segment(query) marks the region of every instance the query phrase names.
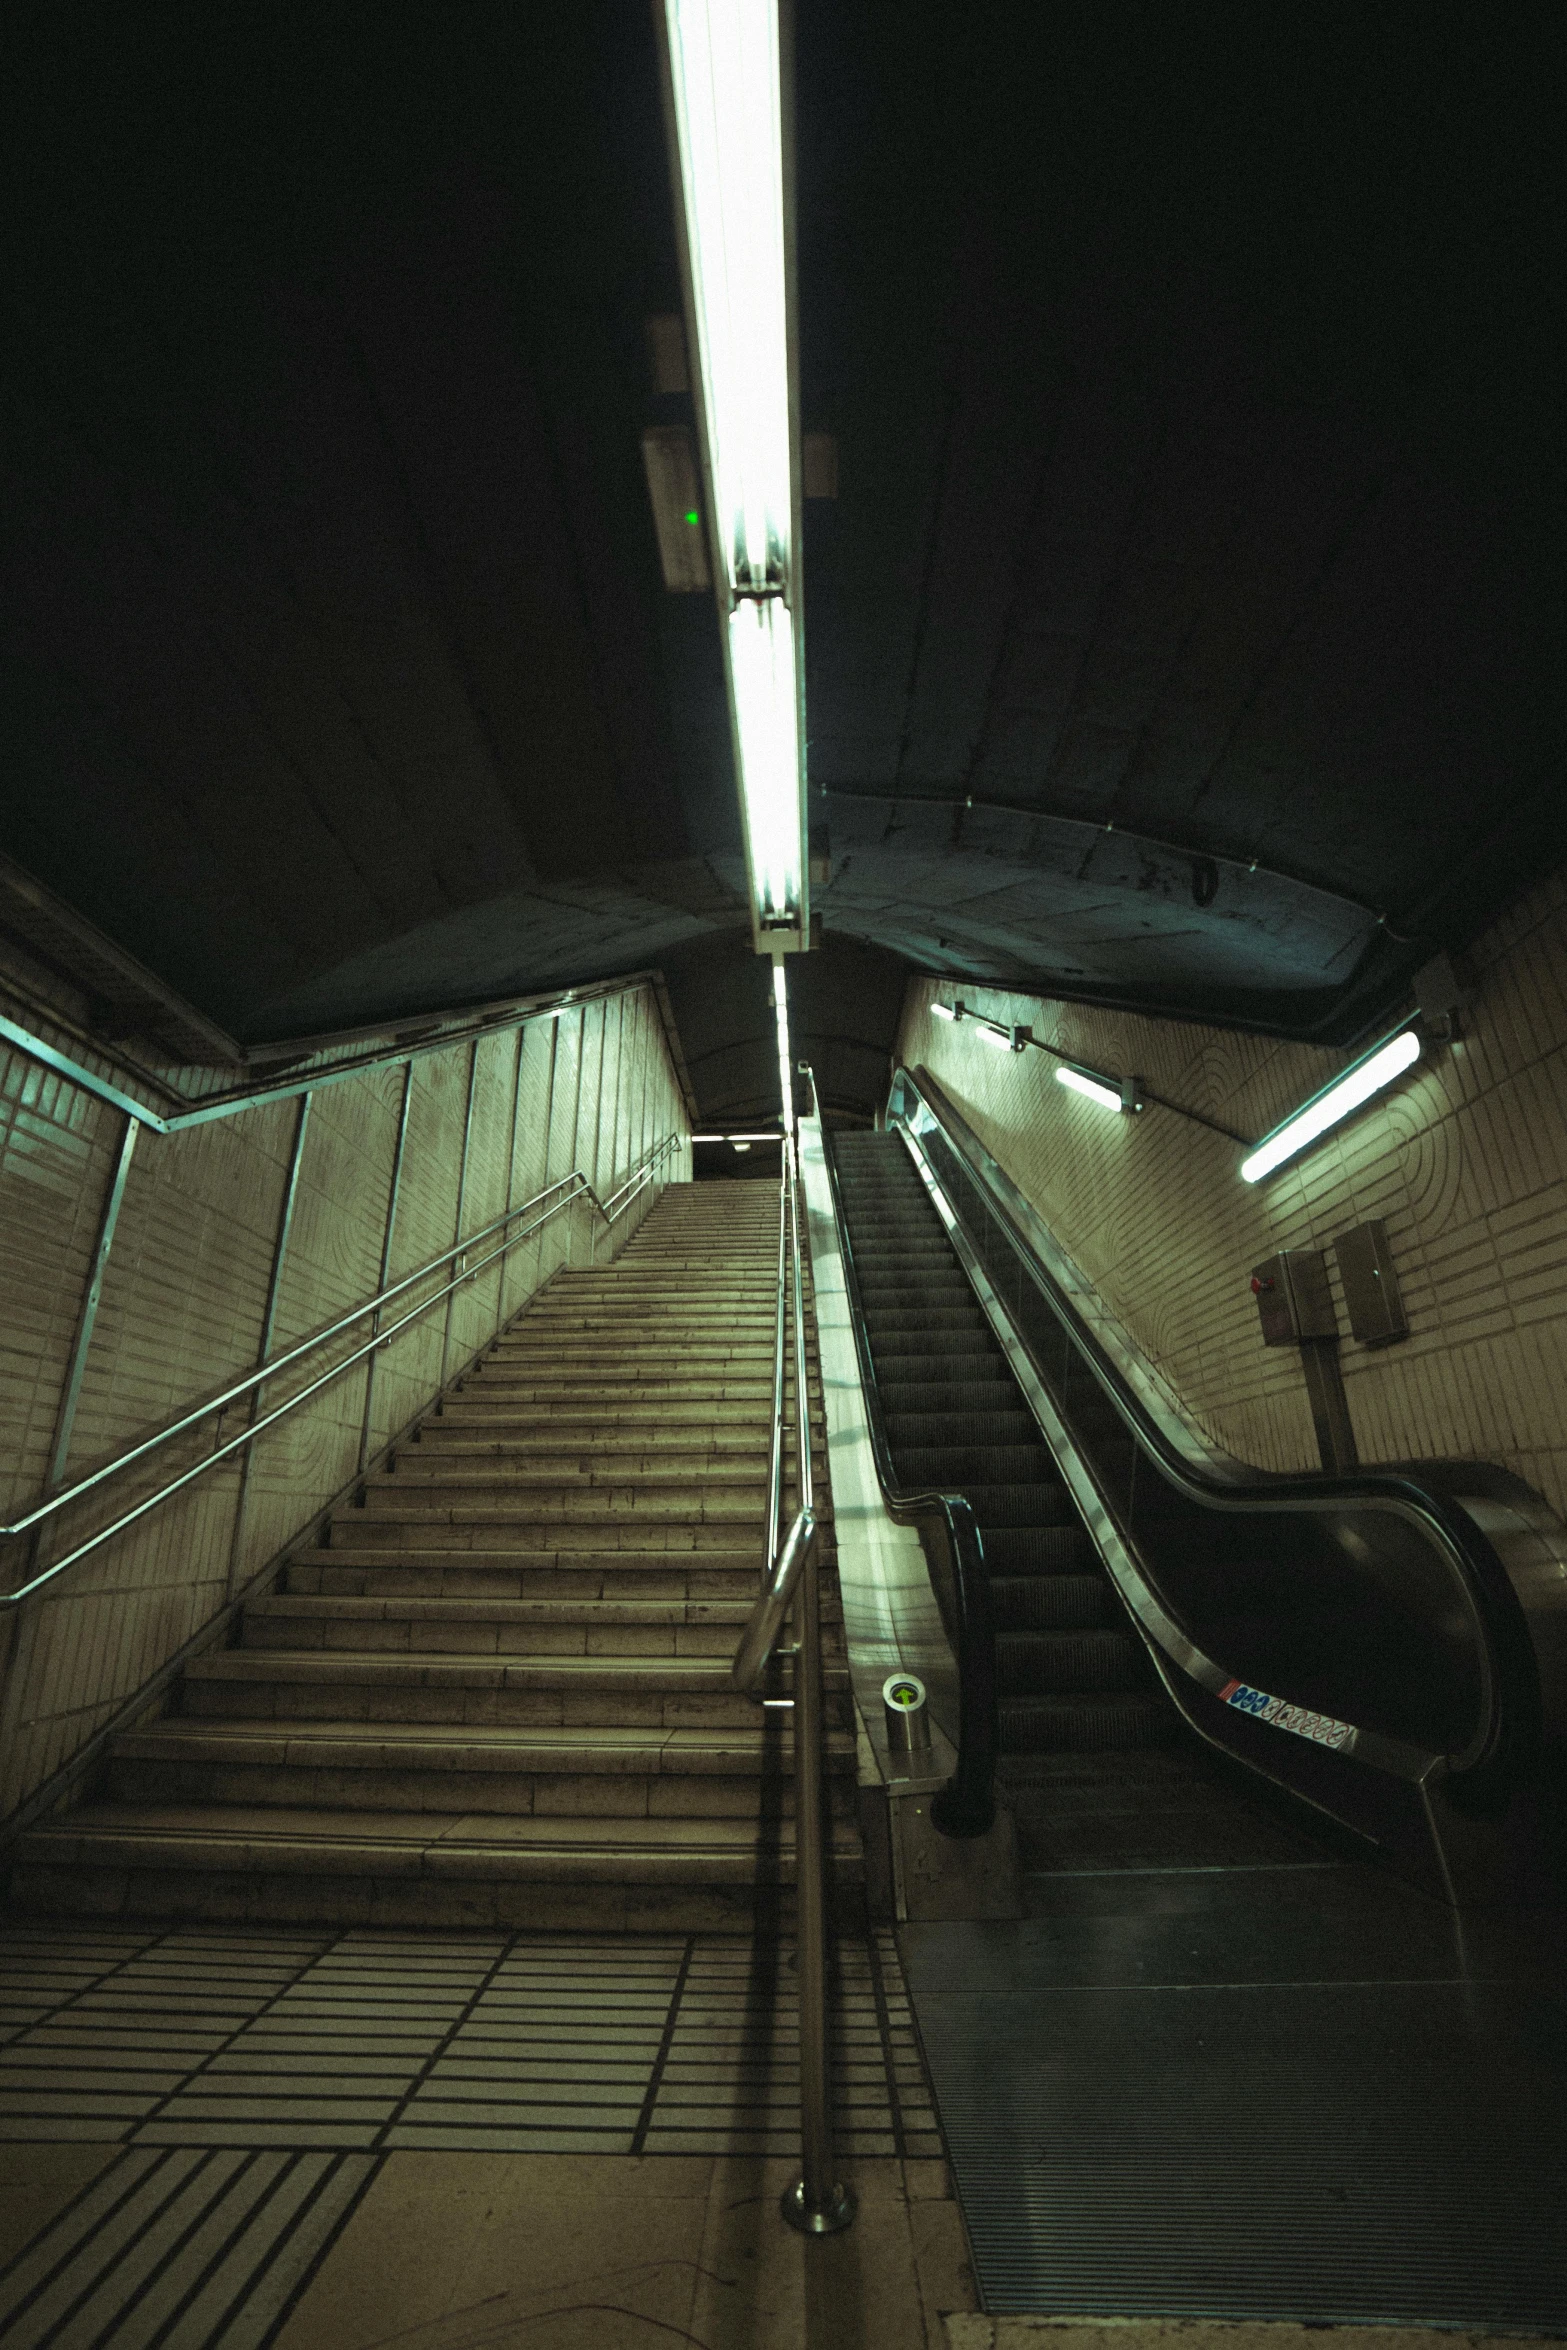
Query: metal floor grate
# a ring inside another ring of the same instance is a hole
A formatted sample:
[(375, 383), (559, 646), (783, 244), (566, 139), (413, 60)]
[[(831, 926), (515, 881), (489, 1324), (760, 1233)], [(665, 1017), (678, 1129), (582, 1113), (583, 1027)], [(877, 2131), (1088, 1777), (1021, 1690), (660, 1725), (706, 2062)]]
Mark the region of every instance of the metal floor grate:
[[(0, 1931), (0, 2140), (83, 2141), (133, 2146), (378, 2152), (400, 2148), (593, 2153), (791, 2154), (797, 2143), (797, 2052), (792, 1970), (768, 1946), (733, 1936), (440, 1935), (391, 1932), (46, 1926), (23, 1922)], [(939, 2155), (942, 2150), (892, 1934), (880, 1932), (838, 1943), (832, 2021), (838, 2146), (845, 2155)]]
[(1369, 1868), (1279, 1866), (1106, 1869), (1031, 1880), (1032, 1916), (1017, 1924), (905, 1926), (901, 1944), (987, 2310), (1051, 2315), (1455, 2325), (1490, 2331), (1567, 2332), (1567, 2026), (1561, 2000), (1559, 1922), (1451, 1912)]

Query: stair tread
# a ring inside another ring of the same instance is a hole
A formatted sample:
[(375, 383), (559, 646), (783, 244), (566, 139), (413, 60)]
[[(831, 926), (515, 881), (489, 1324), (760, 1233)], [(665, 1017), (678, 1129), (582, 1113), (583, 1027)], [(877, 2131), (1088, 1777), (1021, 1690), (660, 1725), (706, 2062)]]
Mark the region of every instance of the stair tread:
[[(443, 1651), (326, 1650), (233, 1649), (190, 1660), (184, 1677), (191, 1683), (271, 1683), (290, 1679), (308, 1682), (351, 1681), (483, 1687), (603, 1687), (606, 1692), (689, 1688), (733, 1694), (728, 1656), (575, 1654), (521, 1658), (455, 1654)], [(830, 1659), (824, 1663), (824, 1677), (831, 1683), (836, 1669)]]
[[(239, 1723), (206, 1717), (172, 1717), (147, 1727), (122, 1733), (115, 1741), (115, 1758), (125, 1760), (175, 1759), (202, 1750), (210, 1761), (269, 1759), (278, 1747), (298, 1748), (301, 1761), (320, 1755), (341, 1761), (348, 1751), (381, 1767), (431, 1767), (431, 1758), (460, 1758), (474, 1768), (498, 1769), (557, 1754), (567, 1758), (560, 1767), (580, 1771), (598, 1767), (646, 1773), (732, 1758), (736, 1769), (758, 1768), (769, 1732), (762, 1727), (694, 1729), (545, 1726), (490, 1726), (346, 1721), (266, 1721)], [(828, 1760), (854, 1757), (854, 1742), (846, 1733), (827, 1732)]]
[(301, 1618), (307, 1621), (403, 1621), (433, 1623), (548, 1625), (596, 1623), (629, 1626), (741, 1625), (748, 1621), (754, 1602), (749, 1598), (705, 1598), (685, 1600), (661, 1598), (496, 1598), (410, 1594), (404, 1597), (349, 1594), (265, 1594), (246, 1603), (246, 1616), (263, 1620)]
[[(747, 1882), (758, 1869), (755, 1823), (742, 1818), (663, 1815), (656, 1818), (484, 1813), (311, 1811), (289, 1807), (97, 1804), (30, 1831), (18, 1844), (22, 1865), (84, 1868), (109, 1866), (298, 1869), (314, 1873), (364, 1874), (412, 1864), (455, 1874), (465, 1863), (479, 1871), (514, 1863), (544, 1863), (554, 1877), (576, 1867), (592, 1871), (620, 1858), (659, 1878), (678, 1881), (703, 1860), (728, 1861), (735, 1882)], [(859, 1857), (859, 1835), (850, 1822), (831, 1822), (835, 1869), (853, 1868)], [(792, 1860), (793, 1821), (779, 1822), (777, 1842)]]

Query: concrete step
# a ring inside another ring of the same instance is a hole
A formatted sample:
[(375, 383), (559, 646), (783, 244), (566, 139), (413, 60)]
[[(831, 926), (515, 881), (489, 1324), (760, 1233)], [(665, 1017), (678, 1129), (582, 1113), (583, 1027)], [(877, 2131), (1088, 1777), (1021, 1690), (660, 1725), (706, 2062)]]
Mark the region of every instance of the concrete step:
[[(422, 1423), (429, 1427), (470, 1415), (524, 1415), (549, 1408), (558, 1412), (590, 1412), (596, 1423), (611, 1415), (681, 1419), (698, 1411), (716, 1423), (731, 1419), (762, 1419), (769, 1425), (773, 1416), (773, 1379), (647, 1379), (634, 1371), (620, 1377), (574, 1377), (558, 1370), (526, 1379), (504, 1375), (482, 1383), (475, 1376), (454, 1387), (443, 1406)], [(813, 1424), (822, 1427), (822, 1394), (815, 1379), (807, 1386)], [(794, 1420), (794, 1384), (789, 1384), (787, 1417)]]
[(759, 1526), (764, 1504), (761, 1494), (720, 1492), (704, 1497), (688, 1484), (679, 1493), (646, 1495), (587, 1487), (580, 1492), (465, 1500), (419, 1499), (390, 1485), (374, 1489), (365, 1509), (343, 1511), (333, 1523), (333, 1546), (352, 1547), (356, 1541), (435, 1541), (450, 1547), (484, 1547), (495, 1540), (513, 1548), (561, 1545), (697, 1548), (740, 1542)]
[[(698, 1410), (715, 1419), (772, 1419), (774, 1379), (644, 1379), (633, 1372), (622, 1379), (539, 1377), (482, 1385), (476, 1375), (462, 1381), (424, 1426), (438, 1426), (446, 1419), (528, 1414), (534, 1410), (593, 1413), (595, 1419), (627, 1412), (636, 1417), (662, 1417), (666, 1409), (681, 1415)], [(818, 1400), (813, 1393), (813, 1418), (820, 1419)]]
[(520, 1656), (710, 1656), (730, 1660), (751, 1611), (752, 1599), (740, 1596), (702, 1600), (586, 1597), (515, 1599), (484, 1597), (333, 1595), (288, 1592), (265, 1595), (246, 1603), (240, 1637), (245, 1650)]
[(728, 1331), (752, 1343), (776, 1346), (773, 1306), (755, 1307), (731, 1295), (717, 1295), (703, 1306), (669, 1297), (644, 1300), (564, 1301), (530, 1311), (510, 1336), (496, 1344), (492, 1359), (500, 1359), (537, 1339), (540, 1333), (569, 1332), (634, 1337), (677, 1329), (698, 1336)]
[[(558, 1656), (523, 1660), (409, 1653), (255, 1650), (248, 1647), (217, 1651), (192, 1661), (181, 1678), (181, 1720), (362, 1723), (384, 1727), (414, 1724), (493, 1728), (751, 1729), (758, 1719), (757, 1702), (733, 1690), (728, 1657)], [(826, 1668), (829, 1719), (848, 1729), (846, 1668), (836, 1662)], [(786, 1674), (777, 1694), (789, 1694)]]
[[(794, 1882), (793, 1834), (786, 1820), (761, 1844), (750, 1820), (518, 1817), (418, 1811), (378, 1814), (278, 1806), (126, 1805), (106, 1801), (31, 1832), (18, 1847), (9, 1900), (19, 1913), (241, 1921), (623, 1933), (752, 1930), (762, 1899)], [(863, 1877), (858, 1834), (844, 1821), (835, 1825), (831, 1846), (837, 1919), (849, 1927), (858, 1921)]]
[(397, 1457), (399, 1471), (425, 1454), (470, 1463), (489, 1458), (515, 1460), (519, 1466), (543, 1466), (571, 1455), (602, 1460), (645, 1462), (649, 1466), (704, 1467), (715, 1458), (751, 1459), (759, 1450), (765, 1463), (771, 1439), (771, 1420), (759, 1414), (744, 1422), (712, 1426), (696, 1415), (674, 1424), (647, 1414), (639, 1426), (620, 1420), (607, 1425), (594, 1416), (552, 1421), (545, 1430), (523, 1417), (511, 1428), (471, 1421), (454, 1421), (451, 1414), (426, 1422)]
[(655, 1447), (644, 1442), (598, 1446), (536, 1436), (469, 1437), (449, 1442), (421, 1443), (399, 1452), (390, 1481), (421, 1486), (428, 1482), (472, 1488), (469, 1482), (511, 1483), (512, 1479), (603, 1485), (637, 1484), (660, 1490), (662, 1479), (683, 1481), (687, 1488), (717, 1480), (767, 1481), (770, 1431), (729, 1446), (670, 1443)]
[(695, 1604), (708, 1599), (755, 1599), (761, 1568), (761, 1543), (717, 1545), (705, 1550), (637, 1547), (497, 1545), (490, 1549), (390, 1542), (383, 1540), (297, 1553), (286, 1567), (288, 1595), (513, 1599), (640, 1599)]
[[(792, 1764), (787, 1712), (774, 1712), (761, 1727), (656, 1729), (587, 1727), (498, 1727), (340, 1722), (238, 1724), (175, 1718), (120, 1736), (107, 1764), (105, 1792), (116, 1802), (271, 1804), (367, 1811), (443, 1810), (489, 1814), (613, 1817), (750, 1818), (792, 1802)], [(824, 1761), (836, 1807), (847, 1809), (855, 1795), (855, 1747), (847, 1731), (829, 1734)]]
[(614, 1505), (637, 1507), (645, 1500), (733, 1494), (765, 1498), (769, 1464), (767, 1449), (692, 1452), (688, 1460), (648, 1454), (641, 1447), (562, 1451), (557, 1447), (542, 1460), (509, 1457), (492, 1449), (476, 1459), (459, 1458), (413, 1445), (399, 1452), (395, 1468), (369, 1476), (365, 1483), (366, 1507), (378, 1507), (382, 1499), (412, 1492), (424, 1503), (443, 1498), (454, 1504), (491, 1495), (515, 1497), (519, 1504), (548, 1503), (589, 1490), (627, 1497)]
[(716, 1514), (708, 1521), (692, 1523), (689, 1513), (663, 1522), (649, 1514), (584, 1509), (548, 1518), (526, 1512), (404, 1509), (342, 1513), (333, 1526), (333, 1554), (349, 1558), (358, 1547), (466, 1551), (476, 1556), (491, 1550), (562, 1554), (576, 1548), (597, 1552), (619, 1548), (630, 1554), (664, 1552), (675, 1562), (699, 1563), (704, 1553), (744, 1549), (752, 1559), (759, 1554), (761, 1509), (749, 1514)]
[(502, 1354), (489, 1355), (469, 1376), (487, 1383), (502, 1377), (527, 1377), (540, 1360), (574, 1368), (595, 1367), (610, 1374), (636, 1367), (656, 1376), (675, 1366), (685, 1378), (704, 1371), (732, 1372), (742, 1366), (772, 1378), (774, 1362), (773, 1342), (752, 1341), (741, 1334), (728, 1337), (716, 1332), (711, 1338), (656, 1335), (610, 1338), (601, 1333), (555, 1333), (540, 1331)]

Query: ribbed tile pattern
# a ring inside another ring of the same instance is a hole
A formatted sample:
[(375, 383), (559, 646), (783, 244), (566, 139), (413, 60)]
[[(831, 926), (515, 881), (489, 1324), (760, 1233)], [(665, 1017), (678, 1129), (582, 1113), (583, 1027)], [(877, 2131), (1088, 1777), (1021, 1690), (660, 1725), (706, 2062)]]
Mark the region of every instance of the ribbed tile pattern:
[[(18, 1925), (0, 1942), (0, 2139), (375, 2153), (393, 2148), (594, 2153), (790, 2153), (798, 2128), (797, 2019), (789, 1947), (733, 1936), (460, 1936), (185, 1929), (160, 1934)], [(832, 2013), (838, 2143), (843, 2153), (932, 2155), (941, 2151), (891, 1933), (838, 1942)]]

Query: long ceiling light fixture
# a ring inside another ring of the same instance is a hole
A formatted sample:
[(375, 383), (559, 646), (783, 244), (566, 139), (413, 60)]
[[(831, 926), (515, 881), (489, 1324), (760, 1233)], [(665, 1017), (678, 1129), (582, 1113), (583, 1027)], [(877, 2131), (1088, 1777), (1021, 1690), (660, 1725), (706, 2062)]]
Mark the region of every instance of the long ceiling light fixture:
[(1265, 1136), (1240, 1166), (1241, 1178), (1253, 1184), (1300, 1154), (1388, 1085), (1420, 1058), (1423, 1043), (1417, 1030), (1411, 1026), (1380, 1043)]
[(775, 959), (772, 967), (778, 1058), (784, 1128), (787, 1135), (792, 1136), (795, 1129), (794, 1100), (786, 984), (786, 966), (782, 959)]
[(802, 723), (803, 673), (798, 565), (800, 473), (793, 316), (792, 176), (786, 146), (788, 53), (781, 33), (779, 0), (654, 0), (662, 41), (689, 328), (697, 357), (694, 390), (708, 491), (707, 508), (724, 641), (735, 762), (743, 814), (755, 945), (773, 956), (805, 947), (809, 934)]

